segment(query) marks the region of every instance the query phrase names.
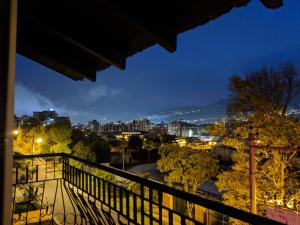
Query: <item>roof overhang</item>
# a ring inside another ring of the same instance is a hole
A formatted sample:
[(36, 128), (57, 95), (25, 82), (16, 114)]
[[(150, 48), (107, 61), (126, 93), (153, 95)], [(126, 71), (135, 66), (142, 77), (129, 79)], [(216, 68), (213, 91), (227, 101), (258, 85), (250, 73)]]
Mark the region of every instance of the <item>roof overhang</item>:
[[(163, 1), (159, 0), (145, 1), (103, 0), (88, 0), (84, 1), (64, 0), (19, 0), (18, 11), (18, 25), (17, 52), (69, 77), (75, 80), (86, 78), (95, 82), (97, 72), (105, 69), (112, 65), (120, 69), (126, 69), (126, 58), (157, 43), (169, 52), (176, 52), (177, 35), (187, 30), (204, 24), (227, 13), (235, 7), (245, 6), (250, 0), (185, 0)], [(282, 5), (282, 0), (260, 0), (266, 7), (275, 8)]]

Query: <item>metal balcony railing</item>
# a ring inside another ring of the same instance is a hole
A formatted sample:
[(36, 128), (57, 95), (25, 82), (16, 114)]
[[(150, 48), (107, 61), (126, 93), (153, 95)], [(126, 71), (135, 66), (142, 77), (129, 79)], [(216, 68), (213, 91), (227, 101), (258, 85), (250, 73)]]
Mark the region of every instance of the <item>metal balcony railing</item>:
[[(219, 225), (231, 224), (238, 221), (242, 224), (279, 225), (280, 223), (246, 212), (239, 210), (205, 198), (178, 190), (153, 180), (143, 178), (135, 175), (112, 167), (101, 165), (67, 154), (41, 154), (43, 155), (14, 156), (13, 188), (12, 224), (112, 224), (194, 224)], [(187, 213), (187, 203), (193, 210)]]

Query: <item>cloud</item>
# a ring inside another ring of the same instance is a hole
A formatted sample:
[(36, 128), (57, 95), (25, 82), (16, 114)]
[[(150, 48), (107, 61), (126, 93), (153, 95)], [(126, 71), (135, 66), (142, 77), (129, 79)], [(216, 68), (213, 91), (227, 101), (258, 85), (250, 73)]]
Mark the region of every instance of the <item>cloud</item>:
[(36, 92), (32, 90), (20, 83), (16, 83), (15, 88), (15, 111), (17, 115), (20, 115), (27, 114), (31, 115), (33, 111), (39, 111), (48, 109), (51, 107), (53, 107), (53, 103), (47, 98), (39, 93)]
[(15, 114), (19, 116), (22, 115), (31, 115), (35, 111), (44, 111), (49, 109), (50, 108), (54, 108), (56, 112), (60, 115), (68, 115), (77, 116), (81, 114), (77, 111), (73, 111), (67, 112), (67, 110), (63, 107), (58, 106), (53, 103), (50, 99), (39, 93), (34, 90), (31, 89), (20, 83), (16, 83), (15, 88)]
[[(33, 111), (43, 111), (53, 107), (59, 116), (69, 116), (72, 122), (76, 123), (79, 122), (85, 122), (94, 119), (101, 119), (97, 117), (103, 116), (103, 111), (102, 113), (93, 111), (89, 105), (83, 108), (78, 103), (78, 102), (74, 105), (70, 104), (70, 99), (63, 97), (59, 102), (57, 98), (52, 100), (48, 97), (42, 94), (35, 90), (28, 87), (21, 83), (16, 83), (15, 88), (15, 113), (17, 116), (26, 115), (32, 115)], [(120, 94), (122, 92), (117, 89), (110, 89), (107, 87), (102, 85), (91, 89), (88, 91), (86, 96), (82, 97), (82, 100), (88, 104), (93, 102), (100, 98), (105, 97), (113, 97)], [(76, 97), (72, 97), (72, 99), (76, 99)]]
[(110, 88), (104, 85), (100, 85), (93, 87), (88, 90), (86, 95), (83, 97), (82, 98), (86, 103), (90, 103), (94, 102), (99, 99), (105, 97), (110, 97), (108, 98), (114, 97), (120, 94), (121, 94), (121, 90), (116, 88)]

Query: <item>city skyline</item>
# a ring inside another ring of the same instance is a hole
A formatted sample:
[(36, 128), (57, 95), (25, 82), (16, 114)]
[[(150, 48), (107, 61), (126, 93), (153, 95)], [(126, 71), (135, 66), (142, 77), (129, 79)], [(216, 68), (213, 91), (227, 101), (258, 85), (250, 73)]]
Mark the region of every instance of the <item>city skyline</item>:
[(300, 45), (300, 16), (297, 12), (300, 8), (300, 3), (294, 2), (286, 2), (280, 10), (269, 10), (262, 7), (258, 1), (252, 1), (248, 6), (235, 9), (229, 14), (222, 16), (221, 20), (213, 20), (205, 26), (191, 30), (179, 36), (177, 53), (169, 54), (156, 45), (128, 59), (126, 72), (111, 68), (98, 74), (97, 82), (93, 83), (89, 81), (75, 82), (21, 56), (17, 56), (17, 68), (15, 112), (20, 115), (53, 107), (62, 115), (70, 115), (74, 122), (83, 122), (91, 119), (126, 120), (143, 117), (152, 113), (178, 106), (199, 105), (206, 105), (222, 99), (228, 95), (227, 86), (228, 77), (234, 74), (243, 74), (260, 67), (264, 64), (273, 65), (289, 59), (298, 66), (299, 56), (298, 52)]

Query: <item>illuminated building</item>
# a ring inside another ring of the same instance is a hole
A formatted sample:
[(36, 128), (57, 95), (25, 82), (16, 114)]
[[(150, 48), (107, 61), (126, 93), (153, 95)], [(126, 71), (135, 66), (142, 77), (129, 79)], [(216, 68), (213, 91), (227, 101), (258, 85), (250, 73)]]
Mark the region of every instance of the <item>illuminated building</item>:
[(132, 132), (143, 132), (148, 131), (150, 123), (150, 121), (146, 119), (142, 119), (144, 120), (135, 120), (128, 122), (123, 122), (119, 121), (116, 123), (111, 122), (100, 126), (100, 132), (103, 133), (113, 133)]
[(47, 125), (53, 124), (54, 123), (54, 119), (58, 116), (54, 109), (52, 108), (51, 108), (47, 111), (39, 111), (33, 112), (33, 118), (37, 119), (37, 120), (46, 124)]
[(168, 124), (168, 134), (171, 135), (175, 135), (181, 137), (197, 137), (198, 133), (200, 132), (202, 128), (194, 124), (189, 123), (181, 120), (178, 121), (174, 121)]

